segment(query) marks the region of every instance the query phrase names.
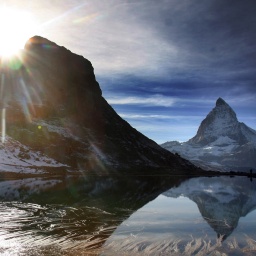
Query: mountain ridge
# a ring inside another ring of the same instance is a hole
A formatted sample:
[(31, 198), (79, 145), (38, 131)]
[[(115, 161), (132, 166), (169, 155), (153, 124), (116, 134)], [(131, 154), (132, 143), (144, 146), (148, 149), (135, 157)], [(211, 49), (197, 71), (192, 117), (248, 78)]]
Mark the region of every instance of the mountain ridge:
[(91, 170), (102, 173), (108, 172), (108, 168), (133, 169), (167, 168), (173, 172), (189, 172), (197, 169), (194, 165), (162, 148), (155, 142), (136, 130), (120, 117), (102, 96), (102, 92), (95, 76), (93, 67), (90, 61), (79, 55), (73, 53), (64, 47), (39, 36), (35, 36), (26, 43), (25, 48), (20, 57), (15, 59), (15, 65), (1, 61), (1, 75), (4, 79), (4, 89), (0, 99), (3, 111), (5, 112), (6, 134), (15, 140), (33, 150), (41, 153), (59, 163), (74, 169), (83, 170)]

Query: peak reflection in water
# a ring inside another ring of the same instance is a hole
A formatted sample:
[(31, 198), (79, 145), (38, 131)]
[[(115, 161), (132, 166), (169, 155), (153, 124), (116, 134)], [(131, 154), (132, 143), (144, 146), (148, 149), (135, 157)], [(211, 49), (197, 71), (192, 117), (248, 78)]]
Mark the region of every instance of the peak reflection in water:
[(256, 236), (255, 232), (256, 226), (255, 220), (256, 216), (256, 186), (254, 179), (252, 183), (247, 177), (237, 177), (233, 178), (227, 177), (201, 177), (184, 180), (179, 186), (171, 188), (144, 206), (134, 213), (120, 225), (117, 228), (106, 242), (104, 246), (105, 250), (105, 255), (139, 255), (252, 255), (256, 249)]
[(246, 177), (211, 177), (213, 178), (202, 177), (188, 180), (184, 182), (177, 188), (172, 188), (163, 194), (169, 197), (175, 197), (183, 196), (188, 198), (196, 203), (203, 218), (204, 218), (217, 234), (218, 237), (222, 237), (225, 239), (234, 231), (238, 224), (240, 217), (244, 217), (252, 211), (256, 209), (256, 180), (251, 180)]
[[(38, 255), (45, 255), (49, 249), (55, 256), (59, 253), (69, 252), (78, 249), (92, 249), (99, 248), (118, 226), (135, 211), (143, 206), (171, 187), (179, 185), (181, 179), (172, 177), (144, 177), (130, 176), (123, 178), (86, 176), (88, 177), (42, 178), (33, 178), (5, 180), (0, 181), (0, 251), (11, 255), (20, 255), (19, 252), (31, 256), (37, 250)], [(70, 255), (67, 253), (58, 255)]]

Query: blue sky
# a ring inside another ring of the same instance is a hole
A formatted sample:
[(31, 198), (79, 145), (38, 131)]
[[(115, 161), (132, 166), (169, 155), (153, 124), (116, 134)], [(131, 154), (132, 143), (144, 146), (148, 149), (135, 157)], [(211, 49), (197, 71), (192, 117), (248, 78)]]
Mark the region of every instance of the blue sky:
[(172, 140), (186, 141), (195, 135), (200, 123), (214, 106), (218, 97), (222, 97), (236, 112), (239, 120), (256, 130), (256, 16), (256, 0), (211, 0), (207, 1), (195, 0), (96, 0), (70, 0), (32, 1), (10, 0), (1, 2), (10, 7), (26, 10), (33, 14), (37, 23), (36, 34), (43, 36), (90, 60), (94, 66), (96, 78), (100, 84), (104, 96), (116, 111), (135, 128), (156, 142), (161, 143)]

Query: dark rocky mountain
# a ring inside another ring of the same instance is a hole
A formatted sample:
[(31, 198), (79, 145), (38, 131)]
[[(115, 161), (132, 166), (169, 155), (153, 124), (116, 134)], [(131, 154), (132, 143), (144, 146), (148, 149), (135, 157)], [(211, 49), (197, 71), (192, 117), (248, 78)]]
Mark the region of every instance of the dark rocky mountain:
[(239, 122), (234, 111), (223, 99), (219, 98), (216, 102), (216, 106), (212, 110), (201, 123), (196, 135), (187, 142), (181, 143), (174, 141), (164, 143), (162, 146), (172, 152), (180, 154), (181, 156), (206, 169), (206, 168), (222, 170), (231, 170), (248, 171), (252, 168), (256, 168), (256, 131), (250, 128), (243, 123)]
[(174, 172), (190, 171), (195, 167), (188, 161), (176, 156), (158, 145), (133, 128), (117, 114), (102, 96), (101, 88), (95, 78), (93, 66), (88, 60), (42, 37), (36, 36), (28, 41), (24, 49), (16, 59), (8, 60), (1, 60), (1, 74), (2, 84), (0, 97), (2, 110), (2, 127), (7, 127), (2, 130), (2, 141), (7, 141), (0, 150), (8, 156), (3, 162), (2, 169), (10, 170), (18, 165), (31, 169), (34, 165), (56, 167), (66, 166), (81, 170), (96, 170), (104, 173), (109, 167), (125, 169), (133, 169), (157, 167), (167, 168)]

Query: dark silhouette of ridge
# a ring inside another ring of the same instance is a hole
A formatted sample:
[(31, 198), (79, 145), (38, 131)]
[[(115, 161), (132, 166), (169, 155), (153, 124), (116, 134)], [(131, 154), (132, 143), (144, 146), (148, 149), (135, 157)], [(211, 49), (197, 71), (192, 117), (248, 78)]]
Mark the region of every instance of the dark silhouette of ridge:
[(6, 77), (1, 102), (6, 111), (7, 134), (19, 142), (56, 160), (73, 168), (85, 170), (95, 170), (106, 171), (109, 167), (117, 169), (128, 169), (132, 170), (154, 168), (167, 168), (174, 173), (180, 173), (189, 172), (197, 169), (191, 163), (175, 155), (164, 149), (132, 127), (118, 115), (102, 96), (100, 86), (96, 80), (91, 62), (83, 57), (75, 54), (65, 48), (36, 35), (27, 42), (20, 58), (20, 66), (16, 69), (11, 69), (8, 63), (1, 62), (5, 69), (0, 72)]

